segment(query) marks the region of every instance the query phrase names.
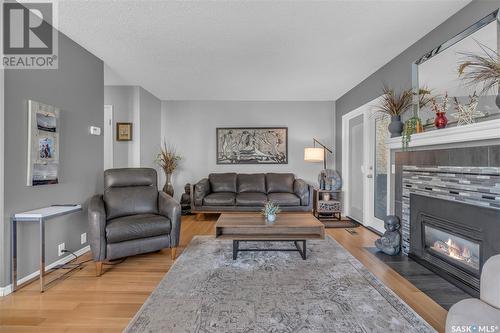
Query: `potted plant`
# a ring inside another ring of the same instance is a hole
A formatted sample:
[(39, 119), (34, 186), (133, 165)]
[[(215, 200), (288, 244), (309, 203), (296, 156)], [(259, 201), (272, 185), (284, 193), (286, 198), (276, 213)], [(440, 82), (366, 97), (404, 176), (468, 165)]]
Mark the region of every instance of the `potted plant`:
[(402, 145), (403, 151), (407, 149), (411, 139), (411, 135), (416, 133), (420, 133), (424, 131), (422, 122), (419, 116), (419, 110), (425, 107), (430, 103), (432, 99), (431, 90), (425, 87), (423, 88), (419, 88), (417, 92), (413, 94), (418, 95), (418, 104), (414, 104), (413, 114), (410, 118), (405, 121), (402, 136)]
[(389, 132), (391, 133), (391, 137), (396, 137), (401, 136), (401, 132), (403, 131), (404, 125), (401, 120), (401, 116), (412, 104), (412, 92), (409, 90), (404, 90), (397, 94), (394, 90), (384, 86), (382, 97), (380, 104), (376, 106), (375, 111), (379, 113), (387, 115), (391, 117), (391, 122), (388, 127)]
[(448, 109), (448, 93), (446, 92), (443, 98), (443, 102), (439, 104), (437, 103), (436, 98), (432, 98), (431, 101), (431, 108), (433, 112), (434, 112), (436, 116), (434, 122), (435, 127), (439, 129), (445, 128), (448, 122), (448, 120), (446, 116), (446, 113)]
[(267, 223), (274, 223), (276, 219), (276, 215), (281, 212), (281, 210), (278, 204), (272, 201), (267, 201), (262, 210), (262, 214), (265, 218)]
[(172, 175), (178, 165), (178, 161), (182, 158), (178, 155), (177, 155), (174, 147), (168, 145), (164, 142), (159, 154), (157, 156), (157, 161), (158, 165), (162, 168), (164, 172), (166, 177), (166, 181), (162, 191), (172, 196), (174, 193), (174, 189), (172, 183)]
[[(500, 78), (500, 56), (497, 51), (490, 48), (478, 42), (477, 43), (483, 52), (483, 54), (467, 53), (461, 53), (464, 55), (464, 59), (459, 62), (458, 71), (459, 77), (463, 79), (467, 85), (471, 85), (475, 86), (482, 83), (482, 87), (479, 93), (484, 94), (496, 86), (499, 88)], [(500, 109), (500, 96), (497, 90), (496, 104)]]

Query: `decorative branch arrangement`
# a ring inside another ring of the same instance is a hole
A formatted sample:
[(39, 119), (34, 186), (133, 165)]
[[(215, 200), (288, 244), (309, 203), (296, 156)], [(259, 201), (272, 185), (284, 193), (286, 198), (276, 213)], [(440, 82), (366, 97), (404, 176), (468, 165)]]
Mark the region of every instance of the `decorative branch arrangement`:
[(442, 113), (446, 113), (448, 109), (449, 105), (449, 101), (448, 92), (445, 92), (445, 94), (443, 98), (443, 102), (440, 104), (437, 103), (436, 97), (431, 98), (430, 101), (431, 105), (431, 109), (435, 114)]
[(381, 103), (374, 107), (376, 112), (388, 115), (392, 117), (395, 116), (400, 116), (410, 108), (412, 104), (413, 96), (411, 90), (403, 90), (399, 93), (397, 93), (393, 90), (384, 85)]
[(159, 154), (157, 155), (157, 159), (159, 166), (163, 169), (166, 174), (170, 174), (174, 172), (178, 165), (178, 161), (181, 161), (181, 156), (177, 155), (175, 147), (168, 145), (164, 142)]
[(177, 155), (175, 147), (169, 145), (164, 141), (156, 160), (158, 164), (163, 170), (166, 176), (166, 182), (163, 191), (169, 195), (173, 196), (174, 191), (173, 186), (171, 182), (171, 178), (172, 174), (176, 169), (180, 160), (181, 160), (181, 156)]
[(464, 60), (459, 63), (458, 70), (459, 77), (461, 77), (467, 85), (473, 86), (482, 85), (482, 87), (479, 93), (482, 94), (486, 94), (491, 89), (498, 85), (500, 81), (500, 56), (497, 51), (491, 49), (485, 45), (476, 41), (483, 52), (483, 54), (477, 54), (464, 52), (460, 54), (465, 56)]

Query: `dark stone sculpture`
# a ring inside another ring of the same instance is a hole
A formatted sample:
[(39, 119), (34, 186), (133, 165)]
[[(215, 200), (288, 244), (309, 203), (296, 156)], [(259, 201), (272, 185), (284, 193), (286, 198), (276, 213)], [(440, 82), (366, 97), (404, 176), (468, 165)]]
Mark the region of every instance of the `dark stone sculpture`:
[(191, 213), (191, 198), (190, 196), (191, 186), (188, 182), (184, 187), (185, 193), (182, 194), (180, 202), (181, 205), (182, 215), (190, 215)]
[(375, 241), (375, 245), (378, 249), (386, 254), (391, 255), (395, 255), (399, 254), (400, 250), (401, 237), (399, 232), (400, 224), (400, 219), (396, 216), (390, 215), (385, 218), (384, 222), (384, 226), (386, 230), (381, 238)]

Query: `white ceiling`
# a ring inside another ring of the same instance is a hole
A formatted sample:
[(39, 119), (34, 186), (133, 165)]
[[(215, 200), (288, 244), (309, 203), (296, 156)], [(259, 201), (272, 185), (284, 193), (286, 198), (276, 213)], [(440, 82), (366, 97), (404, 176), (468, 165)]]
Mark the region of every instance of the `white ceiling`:
[(465, 0), (318, 1), (156, 1), (67, 0), (59, 2), (59, 29), (106, 62), (105, 84), (127, 84), (140, 85), (163, 100), (335, 100), (471, 1)]

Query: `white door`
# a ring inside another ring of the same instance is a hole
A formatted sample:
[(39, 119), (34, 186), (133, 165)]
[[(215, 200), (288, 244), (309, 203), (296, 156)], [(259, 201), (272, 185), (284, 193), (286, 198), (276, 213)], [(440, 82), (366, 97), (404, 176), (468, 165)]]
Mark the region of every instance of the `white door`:
[(349, 172), (347, 181), (349, 185), (348, 199), (349, 211), (348, 216), (361, 223), (364, 221), (364, 190), (365, 186), (363, 177), (364, 171), (364, 115), (361, 114), (351, 119), (349, 119), (348, 124), (349, 135), (348, 154)]
[(103, 131), (104, 143), (104, 170), (108, 169), (113, 168), (113, 105), (104, 105), (104, 127)]
[(387, 136), (387, 119), (373, 114), (373, 107), (379, 99), (376, 99), (343, 116), (343, 147), (342, 172), (344, 180), (344, 214), (368, 227), (383, 231), (383, 222), (387, 209), (387, 201), (386, 196), (387, 190), (387, 161), (385, 143)]

